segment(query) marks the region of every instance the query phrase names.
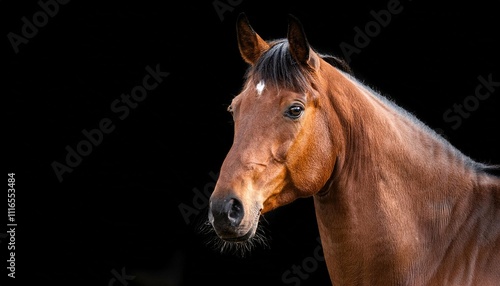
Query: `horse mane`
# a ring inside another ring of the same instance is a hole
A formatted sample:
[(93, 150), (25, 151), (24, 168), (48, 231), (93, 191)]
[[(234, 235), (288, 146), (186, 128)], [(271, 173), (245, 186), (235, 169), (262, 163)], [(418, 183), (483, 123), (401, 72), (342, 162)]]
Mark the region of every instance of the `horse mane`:
[(461, 158), (470, 168), (480, 173), (485, 173), (493, 176), (500, 177), (500, 165), (493, 165), (476, 161), (463, 153), (453, 145), (445, 138), (423, 122), (416, 116), (396, 103), (388, 97), (375, 90), (369, 86), (363, 83), (351, 74), (344, 72), (344, 75), (360, 87), (366, 89), (371, 95), (403, 117), (408, 119), (414, 123), (422, 131), (439, 142), (449, 150), (453, 152), (457, 158)]
[(500, 165), (490, 165), (479, 163), (478, 164), (478, 169), (483, 172), (496, 177), (500, 178)]
[(352, 76), (354, 74), (352, 70), (346, 61), (342, 59), (332, 55), (324, 54), (319, 54), (320, 57), (328, 63), (339, 70), (343, 72)]
[[(254, 66), (250, 67), (247, 71), (246, 78), (252, 78), (255, 85), (262, 80), (267, 83), (271, 83), (277, 86), (303, 92), (309, 90), (312, 74), (295, 61), (289, 49), (289, 44), (287, 39), (280, 39), (270, 42), (270, 48), (265, 52), (261, 56)], [(321, 58), (334, 67), (348, 74), (352, 74), (352, 71), (347, 63), (343, 60), (335, 56), (317, 53)]]

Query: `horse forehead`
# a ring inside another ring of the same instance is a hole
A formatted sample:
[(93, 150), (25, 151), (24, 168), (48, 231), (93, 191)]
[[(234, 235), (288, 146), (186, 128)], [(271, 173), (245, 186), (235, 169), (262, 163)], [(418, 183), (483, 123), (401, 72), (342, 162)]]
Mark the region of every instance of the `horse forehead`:
[(245, 84), (243, 90), (233, 99), (232, 104), (238, 104), (241, 106), (246, 106), (242, 109), (248, 110), (250, 106), (256, 107), (260, 110), (270, 108), (275, 108), (293, 99), (294, 98), (299, 98), (305, 101), (307, 96), (307, 92), (300, 92), (291, 90), (287, 88), (281, 87), (271, 81), (270, 83), (264, 79), (260, 79), (257, 81), (253, 79), (249, 79)]
[(265, 90), (269, 90), (270, 89), (266, 86), (266, 82), (264, 79), (260, 79), (257, 83), (254, 79), (249, 79), (245, 85), (244, 89), (243, 90), (240, 94), (246, 96), (246, 95), (255, 97), (255, 96), (259, 97), (263, 94)]

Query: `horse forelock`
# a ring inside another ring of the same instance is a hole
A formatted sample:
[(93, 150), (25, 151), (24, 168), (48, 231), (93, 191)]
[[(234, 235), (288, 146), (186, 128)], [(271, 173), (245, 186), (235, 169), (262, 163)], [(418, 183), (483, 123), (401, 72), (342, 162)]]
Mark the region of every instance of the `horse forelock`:
[[(270, 42), (270, 48), (265, 52), (261, 56), (256, 63), (247, 70), (245, 77), (248, 82), (255, 86), (262, 82), (269, 84), (279, 89), (288, 89), (299, 92), (307, 92), (316, 87), (316, 76), (313, 70), (303, 66), (295, 61), (289, 49), (289, 43), (287, 39), (279, 39)], [(323, 54), (317, 53), (317, 55), (327, 63), (336, 69), (352, 76), (353, 74), (351, 68), (343, 59), (327, 54)]]
[(263, 82), (279, 88), (289, 89), (300, 92), (305, 92), (311, 88), (312, 73), (295, 61), (289, 49), (289, 45), (287, 39), (280, 39), (270, 43), (271, 47), (259, 58), (255, 65), (251, 66), (247, 72), (246, 79), (256, 86), (259, 82)]

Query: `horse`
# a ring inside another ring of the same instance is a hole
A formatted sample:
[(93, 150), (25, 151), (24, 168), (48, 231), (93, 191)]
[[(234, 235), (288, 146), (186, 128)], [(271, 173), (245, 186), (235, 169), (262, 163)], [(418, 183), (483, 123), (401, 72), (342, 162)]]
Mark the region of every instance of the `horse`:
[(234, 120), (234, 140), (222, 164), (216, 185), (210, 197), (207, 222), (226, 247), (244, 245), (259, 237), (258, 227), (260, 219), (264, 214), (298, 199), (312, 196), (320, 238), (330, 279), (334, 285), (499, 285), (500, 281), (500, 178), (497, 172), (500, 166), (478, 162), (465, 155), (440, 135), (411, 114), (355, 77), (347, 64), (337, 57), (320, 53), (310, 46), (300, 21), (290, 14), (286, 38), (264, 41), (252, 28), (243, 12), (236, 21), (238, 47), (242, 58), (248, 65), (241, 92), (233, 98), (228, 108)]

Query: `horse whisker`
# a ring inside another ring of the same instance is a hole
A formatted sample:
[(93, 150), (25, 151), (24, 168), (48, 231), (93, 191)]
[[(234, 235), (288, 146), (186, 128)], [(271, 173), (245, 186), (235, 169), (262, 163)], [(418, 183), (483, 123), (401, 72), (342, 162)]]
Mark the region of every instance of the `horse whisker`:
[[(254, 236), (244, 241), (240, 241), (236, 242), (226, 241), (218, 237), (214, 230), (212, 226), (208, 220), (204, 223), (200, 225), (198, 229), (198, 233), (207, 237), (205, 242), (213, 249), (217, 251), (222, 254), (226, 254), (235, 255), (239, 257), (245, 257), (258, 247), (266, 248), (270, 248), (269, 238), (266, 234), (265, 226), (259, 222), (268, 222), (264, 219), (260, 219)], [(259, 216), (262, 218), (264, 216)]]

